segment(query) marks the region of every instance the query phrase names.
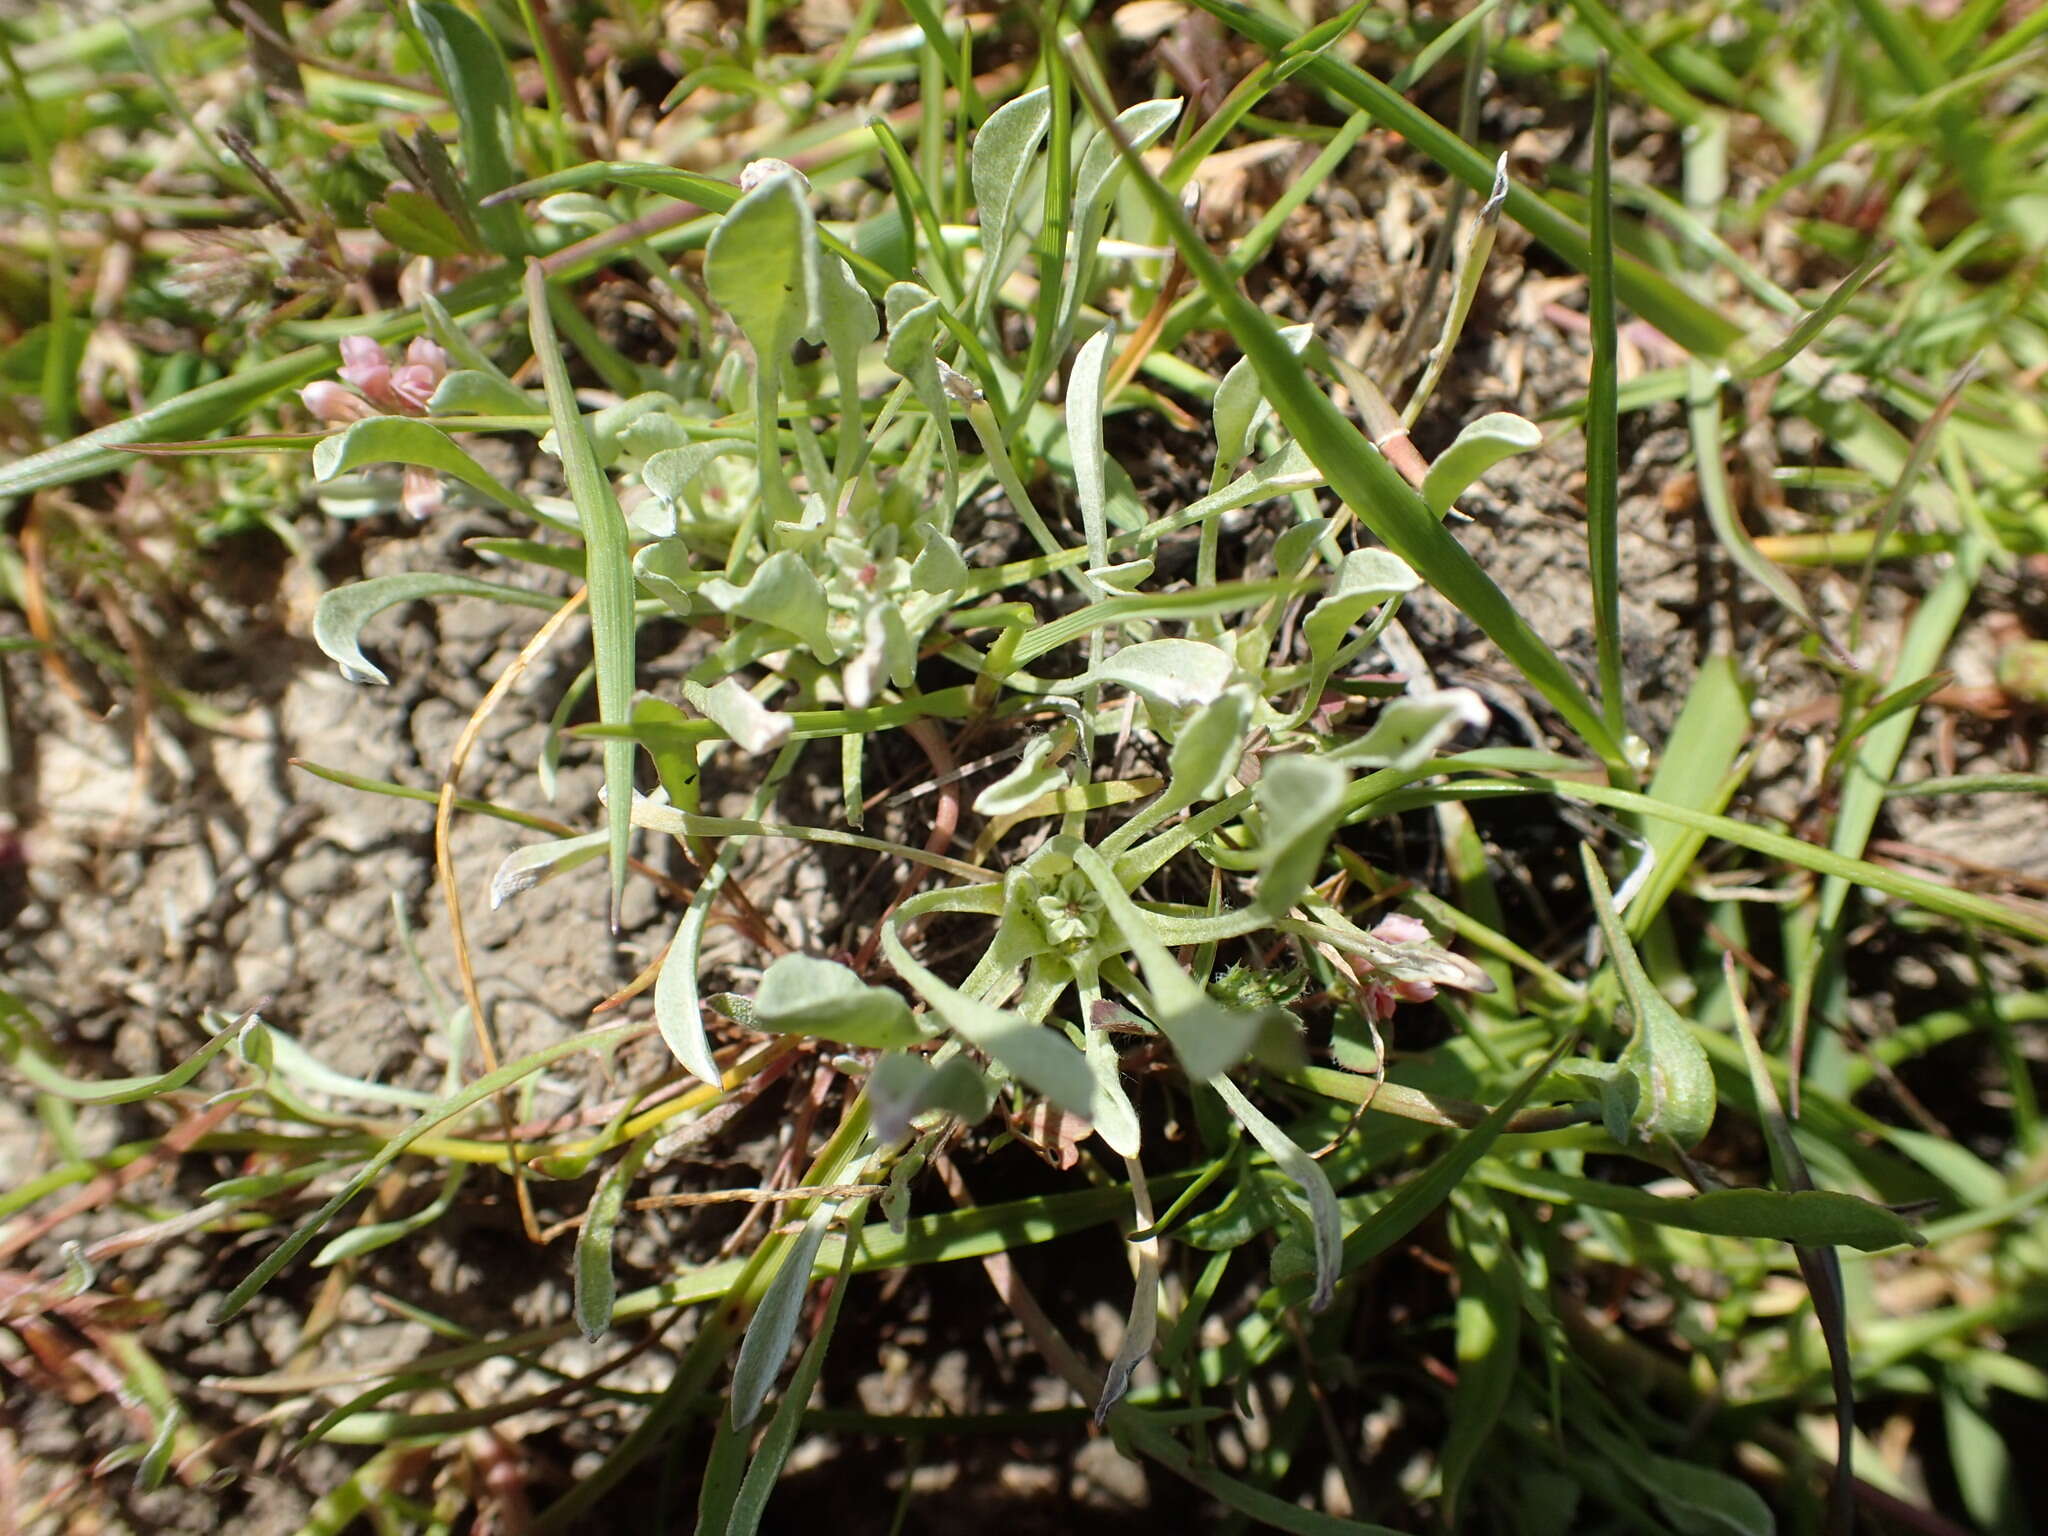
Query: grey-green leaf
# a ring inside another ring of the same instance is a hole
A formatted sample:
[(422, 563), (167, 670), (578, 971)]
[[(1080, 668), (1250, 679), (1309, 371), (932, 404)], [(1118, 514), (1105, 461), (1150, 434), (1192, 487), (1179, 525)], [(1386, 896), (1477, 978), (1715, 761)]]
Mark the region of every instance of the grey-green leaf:
[(1355, 767), (1414, 767), (1426, 761), (1459, 732), (1467, 728), (1484, 729), (1490, 718), (1489, 710), (1476, 691), (1454, 687), (1392, 700), (1384, 705), (1366, 734), (1328, 754), (1328, 760)]
[(778, 370), (787, 351), (809, 327), (819, 301), (819, 246), (814, 217), (797, 176), (789, 173), (770, 174), (728, 210), (707, 242), (704, 279), (714, 301), (732, 318), (753, 346), (762, 369)]
[(424, 572), (406, 572), (363, 580), (322, 593), (314, 616), (313, 633), (317, 646), (336, 664), (351, 683), (386, 684), (389, 677), (366, 658), (360, 648), (360, 633), (369, 620), (382, 611), (405, 603), (441, 596), (477, 597), (552, 612), (560, 601), (546, 594), (494, 584), (459, 575)]
[[(1269, 410), (1257, 370), (1250, 356), (1241, 358), (1227, 371), (1212, 401), (1212, 420), (1217, 437), (1215, 468), (1216, 488), (1251, 448), (1253, 436)], [(1314, 332), (1311, 325), (1301, 324), (1282, 327), (1278, 334), (1296, 355), (1305, 349)]]
[(1502, 459), (1540, 447), (1543, 433), (1532, 423), (1513, 413), (1491, 413), (1465, 426), (1449, 447), (1439, 454), (1426, 475), (1421, 494), (1430, 511), (1439, 517), (1444, 516), (1463, 492)]
[(616, 1281), (611, 1260), (616, 1224), (630, 1186), (653, 1142), (645, 1135), (633, 1143), (625, 1154), (607, 1168), (593, 1195), (577, 1238), (574, 1256), (573, 1311), (584, 1338), (593, 1342), (609, 1329), (616, 1292)]
[(825, 626), (829, 612), (822, 587), (808, 566), (796, 552), (784, 550), (763, 561), (744, 588), (719, 577), (705, 582), (696, 590), (721, 611), (769, 623), (803, 640), (819, 661), (836, 660), (838, 653)]
[(1055, 737), (1050, 730), (1034, 738), (1027, 746), (1019, 763), (1011, 772), (987, 787), (977, 795), (972, 807), (977, 815), (995, 817), (1014, 813), (1068, 782), (1068, 775), (1065, 767), (1049, 760)]
[(459, 447), (442, 430), (414, 417), (378, 416), (356, 421), (341, 432), (322, 439), (312, 451), (315, 479), (325, 483), (353, 469), (370, 464), (393, 463), (426, 467), (454, 478), (490, 500), (530, 516), (537, 516), (532, 503), (517, 491), (499, 484), (475, 459)]
[(1120, 685), (1142, 695), (1148, 702), (1172, 711), (1210, 703), (1222, 694), (1235, 670), (1233, 659), (1225, 650), (1207, 642), (1178, 638), (1147, 641), (1124, 648), (1091, 669), (1080, 683)]
[(1253, 702), (1249, 689), (1241, 686), (1228, 689), (1219, 697), (1197, 711), (1180, 730), (1169, 754), (1170, 795), (1176, 803), (1188, 804), (1222, 797), (1245, 749)]
[(864, 984), (850, 969), (834, 962), (794, 952), (779, 958), (766, 969), (754, 1000), (752, 1027), (769, 1032), (808, 1035), (858, 1047), (887, 1050), (914, 1044), (925, 1038), (903, 997), (889, 988)]
[(547, 880), (580, 867), (601, 855), (605, 849), (609, 833), (600, 831), (523, 846), (507, 856), (500, 864), (493, 877), (490, 894), (490, 905), (494, 910), (511, 898)]
[(980, 223), (983, 261), (980, 303), (985, 306), (999, 278), (1004, 249), (1014, 228), (1015, 202), (1030, 173), (1036, 151), (1050, 124), (1050, 87), (1041, 87), (1005, 104), (990, 115), (974, 139), (970, 155), (970, 172)]
[(1255, 793), (1266, 826), (1258, 855), (1260, 878), (1255, 900), (1258, 910), (1276, 917), (1291, 909), (1316, 876), (1341, 812), (1347, 777), (1342, 768), (1324, 758), (1295, 754), (1268, 760)]
[(736, 1428), (744, 1429), (754, 1421), (782, 1365), (798, 1323), (817, 1254), (837, 1206), (824, 1201), (815, 1209), (778, 1269), (748, 1327), (735, 1364), (731, 1396), (731, 1419)]
[(1208, 1080), (1210, 1085), (1283, 1172), (1301, 1188), (1307, 1199), (1314, 1247), (1314, 1277), (1310, 1310), (1322, 1312), (1332, 1302), (1341, 1251), (1341, 1213), (1330, 1181), (1317, 1161), (1245, 1098), (1229, 1079), (1219, 1075)]

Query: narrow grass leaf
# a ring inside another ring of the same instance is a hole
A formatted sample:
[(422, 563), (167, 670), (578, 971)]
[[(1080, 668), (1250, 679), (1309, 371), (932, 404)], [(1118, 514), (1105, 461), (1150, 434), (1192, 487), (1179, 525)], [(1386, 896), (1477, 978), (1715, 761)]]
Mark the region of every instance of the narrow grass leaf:
[(1745, 381), (1763, 377), (1785, 367), (1816, 340), (1843, 311), (1854, 296), (1890, 261), (1890, 252), (1882, 246), (1874, 246), (1870, 253), (1832, 289), (1824, 300), (1797, 323), (1778, 344), (1738, 371), (1736, 377)]
[[(26, 1011), (0, 1006), (0, 1061), (38, 1091), (77, 1105), (116, 1105), (140, 1102), (184, 1086), (235, 1040), (251, 1020), (241, 1017), (209, 1039), (194, 1053), (165, 1073), (84, 1083), (64, 1075), (31, 1046), (17, 1018), (27, 1021)], [(0, 1005), (13, 1003), (11, 994), (0, 993)]]
[(2005, 903), (1844, 854), (1726, 816), (1660, 802), (1645, 795), (1598, 784), (1533, 776), (1516, 780), (1465, 780), (1442, 789), (1385, 797), (1385, 808), (1432, 802), (1438, 798), (1485, 799), (1528, 794), (1559, 795), (1682, 826), (1843, 882), (1882, 892), (1959, 921), (1985, 924), (2035, 941), (2048, 941), (2048, 917), (2021, 905)]
[[(545, 271), (538, 261), (528, 261), (525, 289), (532, 343), (543, 374), (558, 453), (584, 541), (600, 720), (622, 726), (630, 720), (635, 672), (635, 590), (628, 529), (612, 483), (599, 467), (549, 312), (549, 293)], [(625, 882), (630, 841), (634, 748), (631, 740), (610, 740), (603, 748), (613, 924), (615, 928)]]
[(238, 1284), (211, 1314), (215, 1326), (231, 1320), (339, 1213), (415, 1143), (435, 1128), (560, 1060), (582, 1052), (600, 1053), (624, 1042), (645, 1027), (630, 1023), (584, 1032), (541, 1049), (485, 1075), (448, 1096), (378, 1148), (340, 1191), (297, 1227)]
[(1477, 1165), (1573, 1042), (1562, 1039), (1481, 1122), (1456, 1140), (1450, 1149), (1426, 1170), (1401, 1185), (1386, 1203), (1373, 1213), (1343, 1242), (1343, 1268), (1356, 1270), (1403, 1238), (1437, 1208)]
[[(1751, 731), (1748, 688), (1739, 662), (1731, 653), (1721, 650), (1702, 659), (1645, 793), (1657, 801), (1719, 814), (1744, 777), (1735, 766)], [(1706, 839), (1700, 832), (1665, 821), (1653, 821), (1643, 829), (1649, 852), (1650, 872), (1630, 904), (1626, 919), (1630, 933), (1640, 938), (1686, 878)]]
[[(1619, 436), (1618, 423), (1619, 345), (1615, 293), (1610, 115), (1611, 73), (1604, 53), (1595, 75), (1593, 126), (1593, 167), (1589, 221), (1588, 314), (1591, 347), (1590, 376), (1584, 425), (1586, 444), (1586, 542), (1596, 645), (1600, 701), (1609, 729), (1618, 737), (1626, 734), (1626, 701), (1619, 600)], [(1598, 0), (1585, 0), (1580, 11), (1599, 11)]]
[(801, 1357), (784, 1396), (747, 1469), (724, 1536), (754, 1536), (792, 1449), (822, 1372), (829, 1344), (840, 1316), (857, 1245), (848, 1242), (843, 1249), (836, 1282), (823, 1318)]
[[(1378, 79), (1331, 53), (1323, 51), (1304, 66), (1300, 78), (1362, 110), (1480, 194), (1490, 193), (1495, 182), (1496, 165)], [(1690, 352), (1717, 359), (1743, 339), (1741, 327), (1718, 310), (1698, 300), (1646, 262), (1625, 257), (1617, 261), (1616, 286), (1621, 301)], [(1590, 243), (1586, 229), (1526, 188), (1509, 186), (1504, 211), (1566, 262), (1584, 271), (1589, 259)], [(1194, 0), (1198, 6), (1274, 55), (1297, 40), (1287, 21), (1232, 0)]]
[(1489, 1185), (1533, 1200), (1560, 1205), (1583, 1205), (1659, 1225), (1716, 1236), (1779, 1241), (1807, 1247), (1843, 1246), (1869, 1252), (1925, 1245), (1910, 1223), (1886, 1207), (1841, 1191), (1817, 1190), (1722, 1189), (1685, 1197), (1656, 1196), (1643, 1190), (1549, 1171), (1489, 1163), (1480, 1176)]
[(1455, 1529), (1459, 1495), (1482, 1449), (1490, 1444), (1518, 1374), (1522, 1315), (1522, 1276), (1507, 1229), (1494, 1202), (1469, 1190), (1461, 1192), (1454, 1229), (1459, 1283), (1453, 1318), (1458, 1380), (1441, 1453), (1442, 1496), (1446, 1528)]
[(780, 1370), (796, 1330), (820, 1246), (837, 1210), (836, 1202), (824, 1201), (812, 1212), (796, 1241), (790, 1247), (748, 1325), (735, 1363), (729, 1411), (735, 1428), (744, 1429), (754, 1422)]
[[(467, 191), (476, 201), (515, 183), (518, 157), (518, 100), (503, 57), (493, 37), (482, 24), (448, 0), (413, 0), (412, 18), (426, 42), (437, 75), (457, 113), (465, 161)], [(527, 249), (526, 237), (517, 209), (509, 206), (479, 207), (476, 221), (487, 242), (500, 256), (513, 257)]]
[(1315, 1159), (1252, 1104), (1228, 1078), (1218, 1075), (1207, 1080), (1233, 1114), (1286, 1175), (1303, 1191), (1308, 1203), (1314, 1253), (1314, 1273), (1309, 1305), (1312, 1312), (1323, 1312), (1332, 1301), (1342, 1247), (1341, 1214), (1329, 1179)]
[(1338, 411), (1281, 338), (1272, 320), (1239, 290), (1157, 177), (1133, 157), (1132, 176), (1243, 350), (1253, 359), (1268, 397), (1292, 434), (1351, 510), (1380, 539), (1485, 631), (1516, 667), (1606, 761), (1621, 762), (1621, 747), (1570, 673), (1464, 547), (1433, 516), (1418, 495), (1347, 417)]
[(332, 373), (337, 365), (334, 347), (322, 345), (302, 348), (184, 392), (160, 404), (37, 453), (0, 465), (0, 498), (10, 498), (108, 473), (129, 462), (128, 445), (176, 441), (212, 432), (244, 418), (253, 407), (273, 395)]

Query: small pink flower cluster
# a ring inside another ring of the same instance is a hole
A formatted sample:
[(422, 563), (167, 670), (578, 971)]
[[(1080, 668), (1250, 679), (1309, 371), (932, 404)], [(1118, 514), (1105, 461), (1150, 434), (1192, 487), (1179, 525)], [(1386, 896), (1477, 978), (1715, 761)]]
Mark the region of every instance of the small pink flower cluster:
[[(1431, 1001), (1437, 994), (1436, 985), (1426, 981), (1393, 979), (1368, 983), (1364, 991), (1364, 1004), (1375, 1021), (1384, 1022), (1392, 1018), (1398, 1004), (1404, 1002), (1417, 1003)], [(1383, 919), (1370, 930), (1371, 936), (1384, 942), (1398, 944), (1427, 942), (1430, 938), (1429, 929), (1419, 920), (1404, 914), (1391, 914)]]
[[(302, 401), (318, 420), (330, 426), (341, 426), (381, 415), (425, 416), (437, 386), (448, 372), (449, 360), (444, 348), (424, 337), (416, 338), (408, 344), (404, 361), (395, 367), (382, 347), (369, 337), (353, 336), (339, 342), (343, 361), (338, 373), (341, 381), (319, 380), (301, 390)], [(401, 498), (405, 511), (422, 522), (444, 508), (438, 476), (426, 468), (407, 466)]]

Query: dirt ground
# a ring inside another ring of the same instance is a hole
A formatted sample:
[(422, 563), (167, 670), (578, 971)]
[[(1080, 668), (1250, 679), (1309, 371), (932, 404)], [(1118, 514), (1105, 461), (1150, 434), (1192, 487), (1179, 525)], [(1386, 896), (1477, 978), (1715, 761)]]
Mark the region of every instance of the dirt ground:
[[(464, 539), (513, 530), (474, 510), (418, 530), (394, 518), (342, 524), (303, 506), (291, 515), (313, 567), (258, 534), (207, 550), (199, 586), (150, 618), (156, 676), (221, 712), (226, 728), (202, 731), (157, 708), (138, 756), (138, 700), (94, 685), (75, 698), (30, 654), (4, 656), (9, 764), (0, 811), (14, 823), (13, 858), (0, 871), (0, 970), (84, 1078), (159, 1071), (198, 1042), (204, 1012), (254, 1009), (339, 1072), (419, 1088), (438, 1080), (446, 1035), (401, 940), (409, 926), (427, 973), (454, 989), (447, 915), (432, 878), (432, 807), (352, 793), (291, 766), (295, 758), (431, 790), (485, 688), (515, 657), (535, 619), (467, 599), (388, 612), (369, 629), (368, 650), (394, 681), (383, 689), (347, 683), (309, 641), (310, 603), (319, 586), (399, 569), (476, 569)], [(154, 1314), (142, 1336), (208, 1434), (224, 1434), (233, 1487), (132, 1496), (110, 1475), (104, 1527), (257, 1536), (294, 1529), (367, 1448), (326, 1446), (286, 1462), (287, 1426), (252, 1428), (265, 1400), (222, 1384), (297, 1363), (325, 1368), (402, 1357), (428, 1346), (429, 1331), (370, 1302), (375, 1288), (473, 1325), (552, 1325), (570, 1314), (568, 1246), (528, 1247), (499, 1180), (481, 1175), (426, 1239), (386, 1250), (322, 1337), (300, 1334), (321, 1276), (298, 1265), (231, 1327), (204, 1318), (261, 1250), (224, 1233), (134, 1253), (117, 1282)], [(1775, 733), (1744, 810), (1801, 824), (1829, 683), (1784, 617), (1737, 582), (1686, 485), (1686, 432), (1671, 407), (1625, 421), (1623, 585), (1635, 729), (1661, 739), (1702, 656), (1729, 647), (1756, 663), (1759, 721)], [(838, 1531), (886, 1530), (903, 1478), (917, 1489), (909, 1530), (1124, 1530), (1135, 1511), (1186, 1521), (1196, 1513), (1183, 1489), (1089, 1437), (1077, 1410), (1066, 1421), (902, 1451), (819, 1437), (796, 1453), (780, 1529), (829, 1515)], [(648, 880), (633, 882), (616, 941), (605, 932), (603, 878), (591, 867), (489, 909), (490, 873), (529, 834), (499, 821), (459, 818), (454, 844), (477, 973), (508, 1056), (567, 1034), (659, 952), (676, 910)], [(985, 1326), (985, 1280), (964, 1264), (856, 1291), (864, 1326), (840, 1330), (829, 1399), (878, 1412), (1011, 1412), (1069, 1404), (1009, 1324)], [(1440, 211), (1440, 185), (1374, 136), (1338, 185), (1310, 205), (1259, 278), (1274, 309), (1316, 321), (1334, 346), (1397, 325)], [(1513, 409), (1537, 420), (1584, 389), (1579, 283), (1505, 233), (1467, 342), (1417, 435), (1426, 454), (1483, 410)], [(1573, 432), (1469, 496), (1464, 541), (1540, 632), (1590, 675), (1591, 616), (1558, 595), (1583, 593), (1582, 472)], [(1894, 802), (1882, 834), (1934, 870), (2006, 869), (2048, 892), (2048, 827), (2013, 796), (1979, 801)], [(570, 747), (553, 807), (531, 803), (531, 774), (555, 699), (584, 657), (572, 646), (527, 679), (485, 729), (461, 788), (590, 825), (598, 780), (586, 748)], [(4, 1415), (26, 1497), (133, 1441), (131, 1420), (101, 1394), (14, 1396)], [(1403, 626), (1440, 682), (1475, 685), (1494, 704), (1502, 743), (1546, 743), (1546, 722), (1457, 615), (1427, 596), (1407, 607)], [(844, 941), (843, 884), (826, 861), (766, 858), (747, 882), (789, 944), (822, 952)], [(1063, 1325), (1113, 1338), (1129, 1279), (1110, 1243), (1077, 1238), (1030, 1259)], [(2034, 768), (2027, 724), (1947, 709), (1917, 745), (1909, 772)], [(733, 1217), (645, 1219), (622, 1235), (618, 1261), (627, 1286), (714, 1250)], [(618, 1433), (616, 1418), (542, 1419), (522, 1449), (536, 1490), (559, 1487)], [(656, 1192), (758, 1177), (773, 1126), (741, 1121), (727, 1142), (659, 1172)], [(1955, 661), (1959, 689), (1988, 682), (1986, 623), (2029, 602), (2018, 579), (1994, 577)], [(13, 1078), (0, 1078), (0, 1165), (36, 1167), (48, 1137)], [(1164, 504), (1186, 491), (1183, 442), (1118, 445), (1139, 487)], [(1053, 1187), (1052, 1175), (1016, 1150), (971, 1173), (984, 1200)], [(205, 1157), (145, 1187), (154, 1210), (186, 1207), (233, 1162)], [(541, 1117), (612, 1091), (581, 1067), (544, 1080), (531, 1112)], [(1874, 594), (1873, 644), (1889, 643), (1914, 602), (1914, 575), (1903, 571)], [(134, 1210), (102, 1209), (31, 1247), (26, 1260), (53, 1264), (58, 1239), (92, 1239), (134, 1224)], [(658, 1389), (688, 1334), (685, 1325), (614, 1378), (624, 1390)], [(706, 956), (719, 980), (742, 981), (761, 957), (720, 928)], [(110, 1144), (146, 1133), (146, 1110), (86, 1117), (84, 1135)], [(615, 1083), (654, 1076), (661, 1047), (650, 1039), (610, 1067)], [(1853, 598), (1849, 576), (1802, 579), (1824, 612)], [(828, 791), (797, 787), (781, 816), (829, 815)], [(1285, 162), (1245, 170), (1247, 220)], [(1815, 450), (1788, 427), (1772, 448), (1787, 463)], [(559, 1215), (582, 1209), (587, 1183), (552, 1191)], [(1238, 216), (1215, 195), (1204, 207), (1220, 239)], [(596, 1359), (577, 1342), (549, 1357), (564, 1370)], [(1938, 991), (1946, 956), (1927, 953), (1922, 991)], [(657, 690), (679, 671), (671, 657), (642, 676)]]

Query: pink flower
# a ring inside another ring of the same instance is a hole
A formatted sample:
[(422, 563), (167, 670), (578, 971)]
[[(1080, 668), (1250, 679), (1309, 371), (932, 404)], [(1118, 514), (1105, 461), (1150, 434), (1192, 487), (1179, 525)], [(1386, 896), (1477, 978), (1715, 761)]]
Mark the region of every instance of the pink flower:
[(427, 415), (433, 393), (448, 370), (448, 357), (444, 350), (431, 340), (421, 337), (413, 340), (408, 346), (405, 364), (390, 373), (390, 390), (408, 409), (407, 414)]
[[(369, 337), (353, 336), (341, 339), (340, 382), (320, 380), (301, 390), (301, 400), (317, 420), (334, 427), (382, 415), (425, 416), (433, 395), (449, 368), (446, 350), (423, 336), (409, 343), (404, 362), (394, 368), (384, 349)], [(424, 521), (446, 508), (440, 480), (435, 471), (417, 466), (406, 467), (400, 505), (416, 520)]]
[(1410, 943), (1427, 942), (1430, 938), (1429, 930), (1420, 920), (1405, 914), (1395, 913), (1384, 917), (1371, 931), (1371, 936), (1384, 942), (1395, 943)]
[(416, 338), (409, 344), (405, 362), (394, 369), (384, 350), (369, 337), (353, 336), (342, 339), (340, 346), (343, 362), (338, 375), (346, 383), (354, 386), (377, 411), (385, 414), (424, 415), (436, 387), (449, 370), (446, 351), (427, 338)]
[(440, 478), (434, 470), (418, 466), (407, 466), (404, 471), (401, 498), (402, 509), (417, 521), (424, 522), (447, 509)]
[[(1400, 1002), (1422, 1003), (1432, 1000), (1437, 994), (1437, 987), (1429, 981), (1392, 978), (1371, 982), (1364, 990), (1365, 1010), (1377, 1021), (1383, 1022), (1391, 1018)], [(1412, 916), (1397, 913), (1386, 916), (1370, 930), (1371, 936), (1386, 943), (1399, 944), (1426, 943), (1431, 937), (1427, 926)]]
[(301, 389), (301, 399), (309, 411), (320, 421), (329, 425), (343, 425), (380, 414), (371, 404), (360, 395), (332, 380), (321, 380)]

